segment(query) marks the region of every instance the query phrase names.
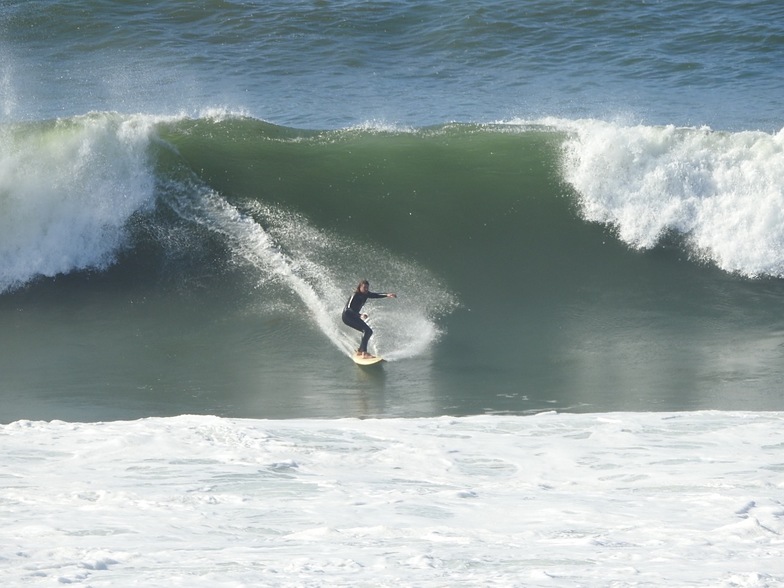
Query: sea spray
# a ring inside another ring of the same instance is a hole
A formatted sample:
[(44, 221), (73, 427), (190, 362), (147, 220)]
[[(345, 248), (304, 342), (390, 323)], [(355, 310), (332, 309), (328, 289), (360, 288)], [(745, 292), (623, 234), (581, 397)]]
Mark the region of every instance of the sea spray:
[[(337, 321), (351, 289), (355, 286), (359, 278), (370, 277), (374, 288), (397, 292), (402, 298), (396, 302), (370, 304), (364, 309), (370, 316), (368, 321), (376, 331), (373, 343), (383, 347), (386, 359), (396, 359), (418, 356), (427, 350), (443, 333), (438, 324), (439, 319), (453, 310), (458, 305), (456, 296), (427, 269), (409, 259), (404, 259), (374, 244), (358, 243), (344, 236), (314, 227), (304, 216), (251, 200), (247, 207), (254, 217), (260, 219), (276, 242), (291, 256), (298, 274), (315, 288), (321, 298), (328, 304), (331, 320)], [(356, 347), (356, 336), (352, 331), (349, 345), (351, 349)], [(342, 323), (338, 327), (342, 334), (346, 330)]]
[[(456, 302), (452, 294), (424, 269), (413, 263), (400, 260), (376, 247), (364, 247), (309, 224), (306, 218), (294, 212), (252, 201), (239, 208), (208, 188), (199, 186), (196, 179), (190, 182), (169, 182), (172, 206), (183, 218), (206, 227), (224, 237), (234, 257), (251, 269), (260, 287), (280, 283), (298, 298), (316, 326), (338, 349), (348, 354), (356, 347), (356, 335), (341, 324), (340, 315), (346, 298), (357, 280), (356, 273), (351, 273), (351, 268), (376, 265), (379, 277), (396, 290), (409, 293), (408, 299), (403, 295), (403, 305), (378, 305), (373, 309), (371, 323), (380, 331), (373, 340), (375, 350), (391, 360), (422, 354), (440, 335), (441, 331), (436, 324), (437, 317), (451, 311)], [(428, 290), (427, 297), (418, 296), (416, 290), (424, 288)]]
[(134, 213), (150, 205), (154, 200), (154, 178), (147, 154), (153, 120), (143, 117), (123, 117), (112, 114), (91, 114), (70, 119), (38, 124), (8, 125), (0, 133), (0, 292), (25, 284), (37, 276), (53, 276), (81, 269), (103, 269), (113, 262), (126, 237), (126, 224)]
[(272, 279), (281, 281), (294, 292), (302, 300), (323, 333), (339, 347), (345, 347), (348, 343), (341, 340), (341, 334), (336, 328), (335, 322), (330, 320), (328, 309), (312, 285), (297, 273), (295, 263), (277, 247), (265, 230), (248, 215), (243, 214), (234, 206), (212, 191), (198, 192), (194, 198), (180, 198), (174, 201), (175, 209), (185, 217), (223, 235), (228, 241), (233, 254), (239, 257), (259, 272), (259, 280)]
[(684, 235), (697, 258), (714, 263), (723, 270), (752, 277), (761, 275), (784, 276), (784, 129), (777, 134), (758, 132), (715, 132), (705, 128), (633, 126), (591, 120), (587, 121), (562, 121), (555, 126), (565, 127), (573, 134), (564, 144), (563, 166), (565, 178), (578, 192), (582, 213), (587, 220), (609, 224), (615, 227), (620, 238), (633, 248), (653, 248), (667, 232)]

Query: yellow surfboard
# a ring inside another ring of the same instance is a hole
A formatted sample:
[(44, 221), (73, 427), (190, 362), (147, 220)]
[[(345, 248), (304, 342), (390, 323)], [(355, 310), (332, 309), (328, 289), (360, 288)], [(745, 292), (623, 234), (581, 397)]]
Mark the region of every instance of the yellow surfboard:
[(365, 357), (361, 357), (355, 354), (352, 354), (351, 359), (358, 365), (365, 366), (369, 366), (381, 363), (385, 360), (378, 356)]

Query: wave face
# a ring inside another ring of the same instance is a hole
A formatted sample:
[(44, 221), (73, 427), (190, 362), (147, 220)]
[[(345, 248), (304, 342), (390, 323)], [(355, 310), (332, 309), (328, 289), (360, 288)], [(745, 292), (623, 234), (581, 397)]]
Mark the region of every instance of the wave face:
[[(368, 126), (310, 132), (217, 111), (197, 118), (96, 113), (48, 123), (19, 123), (3, 126), (0, 153), (0, 308), (10, 327), (4, 336), (9, 389), (31, 394), (17, 416), (39, 409), (32, 391), (51, 389), (98, 395), (103, 416), (134, 414), (135, 398), (165, 390), (161, 413), (186, 411), (265, 416), (291, 413), (310, 415), (306, 400), (281, 400), (289, 389), (304, 397), (347, 388), (357, 394), (369, 387), (380, 395), (349, 411), (340, 400), (330, 408), (321, 397), (313, 414), (416, 414), (535, 410), (552, 406), (577, 410), (653, 408), (674, 401), (678, 407), (777, 407), (784, 265), (784, 133), (716, 132), (703, 128), (652, 127), (587, 120), (548, 119), (487, 125), (453, 124), (415, 128)], [(388, 358), (400, 377), (358, 381), (354, 372), (335, 371), (359, 338), (340, 323), (340, 312), (353, 286), (366, 277), (374, 290), (397, 292), (399, 299), (369, 302), (374, 349)], [(121, 391), (123, 409), (104, 407), (106, 388)], [(46, 350), (59, 356), (53, 368), (39, 367)], [(64, 353), (56, 338), (72, 341), (77, 330), (80, 343)], [(257, 407), (259, 390), (277, 399)], [(743, 403), (731, 393), (741, 388)]]
[[(547, 119), (488, 125), (449, 125), (415, 129), (369, 126), (333, 131), (303, 131), (220, 113), (201, 118), (128, 116), (96, 113), (50, 123), (9, 125), (3, 128), (0, 187), (4, 193), (1, 290), (12, 289), (39, 275), (50, 277), (75, 270), (107, 267), (125, 243), (130, 218), (152, 208), (156, 201), (178, 209), (171, 193), (201, 194), (202, 203), (216, 198), (251, 208), (246, 217), (263, 216), (269, 222), (307, 223), (289, 216), (301, 212), (322, 228), (348, 233), (360, 222), (357, 236), (372, 241), (381, 232), (389, 245), (418, 256), (426, 253), (430, 242), (483, 230), (489, 220), (505, 229), (525, 226), (522, 211), (558, 215), (552, 226), (538, 225), (535, 230), (546, 234), (556, 230), (565, 241), (579, 220), (612, 226), (617, 237), (633, 249), (651, 249), (666, 243), (668, 236), (679, 235), (691, 257), (746, 277), (784, 276), (784, 132), (715, 132), (705, 128), (631, 126), (600, 121)], [(196, 223), (205, 221), (197, 213), (180, 211)]]

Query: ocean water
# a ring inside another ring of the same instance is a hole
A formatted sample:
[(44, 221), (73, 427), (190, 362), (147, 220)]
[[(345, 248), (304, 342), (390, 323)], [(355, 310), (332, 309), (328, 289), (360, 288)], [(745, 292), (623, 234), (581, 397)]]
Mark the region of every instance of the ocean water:
[[(0, 4), (0, 361), (0, 509), (4, 528), (3, 584), (166, 585), (651, 585), (775, 586), (783, 580), (780, 426), (784, 400), (784, 75), (784, 5), (770, 2), (247, 1), (119, 2), (27, 0)], [(339, 321), (342, 307), (360, 278), (398, 299), (370, 300), (371, 350), (388, 359), (379, 369), (360, 369), (348, 359), (360, 338)]]

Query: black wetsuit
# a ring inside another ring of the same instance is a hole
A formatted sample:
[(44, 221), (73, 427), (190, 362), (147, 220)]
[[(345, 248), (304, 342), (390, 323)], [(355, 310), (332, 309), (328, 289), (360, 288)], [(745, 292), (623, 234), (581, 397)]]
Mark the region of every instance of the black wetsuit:
[(361, 310), (368, 298), (384, 298), (388, 294), (370, 292), (364, 293), (356, 291), (352, 295), (342, 313), (342, 320), (348, 326), (363, 333), (358, 352), (360, 353), (367, 352), (367, 344), (373, 332), (369, 325), (361, 318)]

